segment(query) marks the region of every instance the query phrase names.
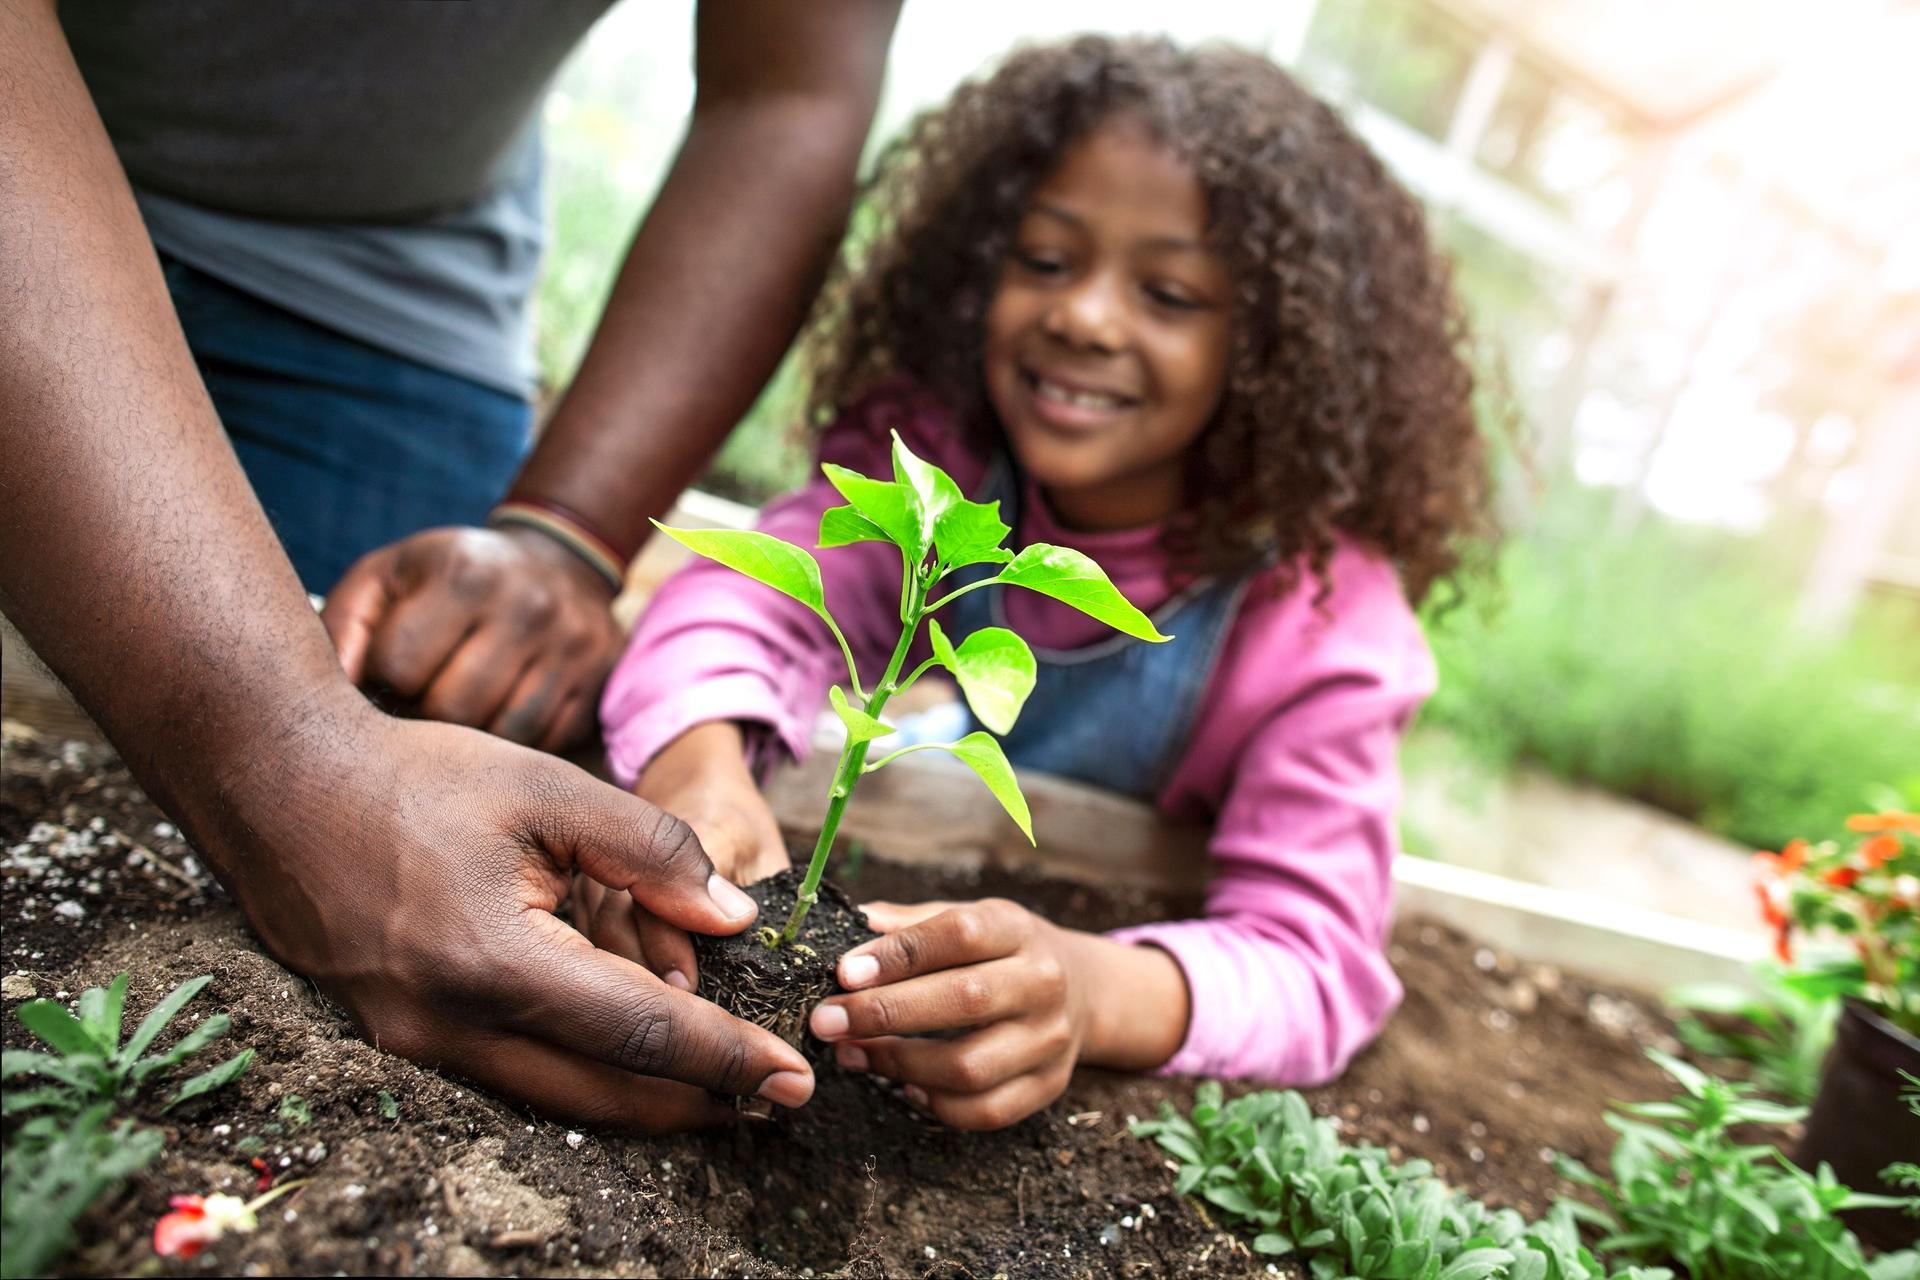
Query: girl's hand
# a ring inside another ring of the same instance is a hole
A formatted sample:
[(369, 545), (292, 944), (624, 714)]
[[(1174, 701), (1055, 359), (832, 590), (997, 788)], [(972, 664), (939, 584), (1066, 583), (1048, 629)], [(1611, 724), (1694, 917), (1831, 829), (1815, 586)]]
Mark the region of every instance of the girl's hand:
[[(1080, 937), (1005, 899), (987, 899), (972, 903), (866, 904), (869, 925), (887, 936), (849, 951), (838, 963), (839, 981), (854, 994), (823, 1001), (809, 1022), (814, 1036), (836, 1044), (836, 1059), (844, 1069), (866, 1070), (903, 1083), (909, 1100), (954, 1128), (984, 1130), (1007, 1126), (1048, 1105), (1065, 1090), (1089, 1029)], [(924, 1032), (965, 1032), (952, 1039), (907, 1038)]]
[[(731, 722), (711, 722), (692, 727), (662, 750), (639, 776), (634, 793), (690, 825), (719, 874), (736, 883), (749, 883), (785, 869), (790, 861), (774, 815), (757, 788), (746, 765), (740, 729)], [(693, 991), (699, 979), (688, 935), (641, 908), (630, 895), (607, 893), (589, 881), (577, 886), (576, 919), (594, 945), (639, 961), (671, 985)]]

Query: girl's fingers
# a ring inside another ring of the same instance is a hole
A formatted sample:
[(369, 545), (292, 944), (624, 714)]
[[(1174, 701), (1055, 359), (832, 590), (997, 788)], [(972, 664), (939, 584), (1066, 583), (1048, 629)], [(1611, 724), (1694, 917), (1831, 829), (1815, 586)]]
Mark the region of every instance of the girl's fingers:
[[(851, 950), (840, 959), (836, 974), (843, 988), (856, 991), (1013, 954), (1030, 935), (1034, 917), (1023, 908), (1003, 899), (985, 899), (973, 903), (946, 907), (929, 917), (886, 933), (884, 937)], [(904, 910), (888, 904), (870, 904), (869, 921), (889, 919), (890, 913)], [(929, 910), (946, 904), (921, 904)]]
[(984, 1092), (972, 1094), (943, 1092), (909, 1084), (905, 1091), (909, 1102), (934, 1116), (951, 1128), (978, 1131), (999, 1129), (1017, 1123), (1054, 1102), (1064, 1091), (1071, 1077), (1070, 1063), (1019, 1076)]
[(1072, 1047), (1063, 1024), (1054, 1032), (1028, 1021), (1008, 1019), (952, 1040), (889, 1037), (836, 1044), (836, 1060), (844, 1069), (865, 1071), (931, 1092), (970, 1095), (988, 1092), (1009, 1081), (1038, 1070), (1069, 1053)]
[(625, 899), (628, 913), (634, 922), (643, 964), (670, 985), (685, 991), (695, 991), (698, 983), (697, 967), (692, 942), (685, 931), (662, 920), (629, 899)]
[(824, 1001), (814, 1009), (809, 1025), (814, 1036), (826, 1042), (977, 1027), (1026, 1012), (1034, 1001), (1032, 967), (1021, 960), (1001, 959), (920, 977)]

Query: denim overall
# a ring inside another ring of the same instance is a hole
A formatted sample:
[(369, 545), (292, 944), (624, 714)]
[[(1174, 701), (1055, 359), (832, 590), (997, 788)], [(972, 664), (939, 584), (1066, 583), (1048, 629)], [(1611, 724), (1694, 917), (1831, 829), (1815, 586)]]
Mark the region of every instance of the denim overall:
[[(1151, 615), (1156, 628), (1174, 638), (1158, 645), (1117, 633), (1075, 650), (1050, 650), (1035, 646), (1037, 682), (1012, 731), (1000, 739), (1008, 757), (1017, 766), (1056, 774), (1152, 802), (1164, 788), (1186, 750), (1202, 698), (1248, 580), (1238, 574), (1231, 579), (1203, 578), (1182, 589)], [(986, 626), (1006, 626), (1004, 598), (1011, 587), (970, 592), (942, 611), (941, 623), (957, 646), (967, 635)], [(1001, 501), (1001, 519), (1018, 530), (1019, 482), (1004, 457), (994, 464), (975, 501)], [(951, 580), (956, 586), (990, 575), (998, 566), (982, 565), (959, 572)], [(968, 730), (982, 728), (967, 710)]]

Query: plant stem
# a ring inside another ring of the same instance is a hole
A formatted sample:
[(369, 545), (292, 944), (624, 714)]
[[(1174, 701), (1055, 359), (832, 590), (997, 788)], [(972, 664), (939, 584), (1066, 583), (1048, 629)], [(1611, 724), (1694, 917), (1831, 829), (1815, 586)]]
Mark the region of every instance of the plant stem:
[[(818, 890), (844, 811), (864, 766), (871, 741), (853, 742), (850, 737), (838, 758), (827, 811), (793, 910), (773, 945), (778, 949), (791, 943), (818, 896)], [(888, 699), (898, 690), (900, 673), (924, 613), (925, 595), (929, 584), (922, 581), (918, 566), (909, 565), (903, 581), (903, 632), (885, 671), (866, 701), (865, 712), (877, 718)]]

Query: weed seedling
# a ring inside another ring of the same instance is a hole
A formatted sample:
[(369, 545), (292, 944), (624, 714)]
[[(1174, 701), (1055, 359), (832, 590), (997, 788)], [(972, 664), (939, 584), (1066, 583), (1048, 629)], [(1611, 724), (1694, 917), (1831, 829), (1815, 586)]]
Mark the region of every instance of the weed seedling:
[[(1006, 627), (984, 627), (954, 644), (931, 615), (967, 592), (994, 586), (1018, 586), (1047, 595), (1140, 640), (1159, 642), (1169, 639), (1119, 592), (1095, 562), (1075, 550), (1035, 542), (1016, 554), (1002, 546), (1011, 530), (999, 519), (998, 504), (968, 501), (947, 473), (912, 454), (896, 434), (892, 439), (893, 480), (878, 480), (826, 463), (822, 471), (847, 503), (822, 513), (817, 544), (824, 549), (865, 542), (886, 542), (898, 548), (903, 566), (898, 611), (902, 629), (885, 669), (870, 689), (864, 684), (846, 637), (826, 606), (819, 566), (809, 552), (761, 532), (659, 528), (682, 545), (800, 601), (822, 619), (838, 644), (846, 664), (849, 684), (830, 689), (830, 702), (847, 731), (830, 788), (827, 812), (794, 906), (783, 928), (762, 927), (761, 938), (771, 949), (791, 946), (815, 901), (842, 817), (859, 779), (910, 753), (936, 749), (952, 753), (977, 774), (1031, 842), (1030, 812), (997, 738), (1011, 729), (1036, 679), (1036, 662), (1026, 642)], [(912, 744), (868, 762), (871, 743), (895, 731), (879, 718), (886, 704), (937, 664), (952, 673), (977, 720), (991, 731), (973, 731), (955, 742)], [(923, 623), (927, 624), (932, 655), (908, 673), (904, 664)], [(971, 569), (970, 579), (939, 595), (937, 588), (950, 574)]]
[[(71, 1242), (73, 1223), (100, 1194), (152, 1161), (165, 1143), (159, 1130), (135, 1128), (130, 1119), (110, 1126), (116, 1108), (130, 1103), (155, 1077), (190, 1060), (230, 1030), (231, 1020), (224, 1014), (210, 1015), (164, 1051), (148, 1052), (163, 1030), (212, 979), (204, 975), (181, 984), (160, 1002), (122, 1044), (123, 1012), (130, 975), (121, 973), (106, 987), (83, 991), (76, 1014), (54, 1000), (34, 1000), (20, 1006), (16, 1016), (51, 1052), (6, 1049), (0, 1071), (6, 1080), (30, 1079), (33, 1087), (5, 1091), (4, 1114), (33, 1113), (9, 1137), (4, 1160), (4, 1235), (0, 1247), (0, 1271), (9, 1276), (42, 1272)], [(241, 1076), (254, 1056), (250, 1048), (180, 1083), (161, 1111), (213, 1091)]]

